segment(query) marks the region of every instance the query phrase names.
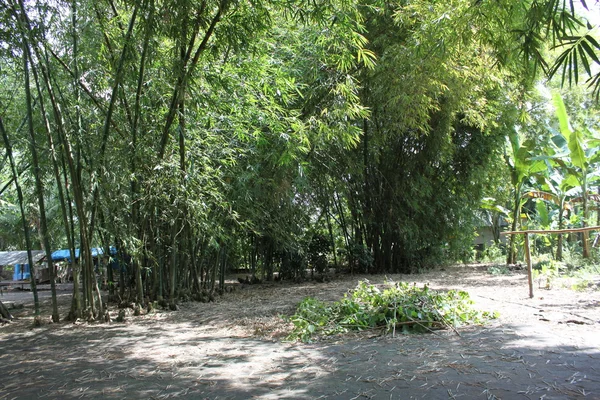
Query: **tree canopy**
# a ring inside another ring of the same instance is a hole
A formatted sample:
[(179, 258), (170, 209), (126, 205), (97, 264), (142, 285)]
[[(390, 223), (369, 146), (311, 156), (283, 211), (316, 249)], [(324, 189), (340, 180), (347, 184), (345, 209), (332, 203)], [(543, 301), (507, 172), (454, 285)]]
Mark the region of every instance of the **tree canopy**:
[[(4, 148), (0, 173), (1, 248), (70, 248), (76, 286), (72, 317), (100, 318), (103, 312), (96, 273), (99, 262), (114, 298), (132, 297), (140, 304), (153, 300), (169, 302), (173, 308), (181, 297), (208, 300), (223, 287), (226, 270), (244, 269), (255, 279), (303, 279), (308, 268), (322, 272), (331, 265), (359, 272), (413, 272), (442, 262), (469, 259), (482, 199), (495, 190), (489, 185), (500, 177), (498, 160), (507, 159), (513, 175), (512, 187), (512, 220), (516, 224), (531, 175), (556, 165), (571, 166), (566, 175), (579, 174), (587, 211), (587, 190), (596, 180), (592, 171), (598, 161), (595, 134), (590, 124), (585, 166), (568, 136), (569, 157), (561, 165), (556, 152), (543, 159), (533, 131), (524, 138), (538, 81), (561, 73), (563, 82), (575, 85), (585, 73), (593, 96), (599, 94), (597, 28), (557, 0), (529, 1), (347, 1), (143, 0), (61, 1), (11, 0), (0, 6), (0, 119)], [(104, 248), (104, 260), (93, 260), (93, 247)], [(567, 133), (563, 109), (559, 107), (560, 132)], [(78, 264), (74, 262), (76, 248), (81, 250)], [(111, 245), (118, 253), (109, 257)]]

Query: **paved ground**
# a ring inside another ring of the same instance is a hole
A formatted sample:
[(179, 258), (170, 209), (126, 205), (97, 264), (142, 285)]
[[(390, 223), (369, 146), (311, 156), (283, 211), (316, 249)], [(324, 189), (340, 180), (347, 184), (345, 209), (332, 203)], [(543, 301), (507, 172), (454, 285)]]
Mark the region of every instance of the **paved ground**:
[[(521, 274), (495, 278), (472, 272), (466, 279), (478, 276), (471, 284), (451, 281), (448, 276), (433, 275), (423, 277), (434, 286), (465, 286), (479, 305), (499, 310), (504, 316), (488, 326), (460, 329), (460, 336), (451, 331), (435, 335), (363, 336), (307, 345), (283, 343), (270, 334), (282, 306), (277, 302), (284, 298), (291, 304), (308, 294), (323, 298), (334, 297), (356, 281), (351, 279), (331, 284), (295, 286), (258, 286), (247, 288), (211, 304), (185, 303), (178, 312), (149, 314), (122, 324), (100, 325), (47, 324), (41, 329), (0, 328), (0, 399), (60, 398), (159, 399), (182, 397), (193, 399), (417, 399), (600, 399), (600, 325), (598, 292), (576, 293), (557, 288), (533, 299), (515, 294), (527, 291)], [(240, 300), (245, 298), (250, 301), (240, 306)], [(247, 310), (260, 310), (255, 316)]]

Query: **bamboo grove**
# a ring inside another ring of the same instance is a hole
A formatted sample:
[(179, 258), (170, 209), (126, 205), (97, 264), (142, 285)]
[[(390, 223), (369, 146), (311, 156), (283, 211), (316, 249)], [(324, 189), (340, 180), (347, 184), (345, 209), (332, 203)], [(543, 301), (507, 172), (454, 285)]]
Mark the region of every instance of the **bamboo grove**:
[[(75, 288), (70, 318), (100, 319), (104, 313), (97, 274), (105, 274), (111, 299), (141, 303), (158, 300), (174, 306), (180, 298), (207, 301), (223, 288), (226, 271), (244, 268), (255, 279), (302, 279), (309, 267), (323, 272), (330, 264), (357, 272), (411, 272), (444, 259), (460, 259), (473, 235), (473, 212), (479, 205), (488, 181), (529, 90), (543, 72), (555, 73), (543, 56), (545, 42), (577, 27), (577, 19), (555, 1), (434, 1), (174, 0), (29, 1), (9, 0), (0, 6), (0, 125), (5, 153), (1, 171), (3, 247), (44, 248), (48, 259), (55, 248), (70, 248)], [(571, 80), (574, 59), (561, 60)], [(95, 261), (92, 248), (103, 248), (105, 256)], [(593, 62), (596, 49), (582, 55)]]

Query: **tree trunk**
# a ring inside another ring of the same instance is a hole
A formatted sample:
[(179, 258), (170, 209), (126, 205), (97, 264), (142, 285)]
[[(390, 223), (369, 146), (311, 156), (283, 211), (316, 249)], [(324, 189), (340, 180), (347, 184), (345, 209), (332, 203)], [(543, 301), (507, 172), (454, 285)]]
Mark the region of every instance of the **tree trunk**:
[[(517, 231), (519, 225), (520, 215), (521, 193), (521, 185), (519, 184), (515, 189), (513, 209), (513, 219), (511, 227), (511, 231)], [(516, 235), (510, 235), (509, 248), (507, 252), (507, 264), (515, 264), (516, 260), (516, 252), (515, 245)]]
[(178, 224), (174, 223), (172, 228), (172, 232), (171, 236), (172, 240), (171, 247), (171, 258), (169, 272), (169, 298), (171, 306), (174, 307), (176, 303), (175, 295), (175, 291), (177, 271), (177, 251), (178, 247), (177, 242), (177, 230)]
[(326, 214), (326, 220), (332, 248), (334, 262), (334, 266), (337, 272), (338, 267), (339, 268), (337, 259), (337, 255), (335, 239), (333, 233), (332, 225), (330, 220), (329, 203), (328, 203), (325, 210)]
[(194, 244), (191, 243), (193, 234), (189, 236), (190, 244), (191, 251), (190, 260), (191, 277), (193, 281), (192, 284), (192, 293), (200, 293), (201, 289), (200, 279), (199, 274), (197, 256), (198, 249), (200, 245), (200, 239)]
[[(74, 321), (82, 317), (82, 300), (80, 290), (80, 263), (76, 260), (75, 245), (75, 231), (74, 216), (71, 199), (69, 193), (69, 185), (66, 162), (66, 147), (59, 133), (58, 138), (59, 144), (62, 148), (64, 156), (61, 159), (62, 168), (65, 185), (65, 197), (67, 201), (69, 213), (70, 229), (67, 228), (68, 242), (70, 257), (70, 264), (73, 277), (73, 296), (71, 309), (69, 318)], [(76, 0), (73, 0), (71, 4), (72, 8), (72, 19), (71, 34), (73, 42), (73, 67), (74, 71), (73, 88), (75, 95), (75, 111), (76, 115), (75, 122), (75, 130), (78, 136), (80, 136), (81, 126), (80, 93), (79, 85), (78, 46), (77, 17), (77, 13)], [(52, 101), (54, 110), (55, 118), (61, 115), (55, 101)], [(62, 120), (56, 120), (61, 130), (63, 125)], [(49, 83), (46, 88), (50, 88)]]
[(496, 245), (500, 245), (500, 235), (501, 229), (500, 222), (500, 218), (499, 214), (495, 212), (491, 212), (491, 216), (492, 224), (491, 222), (493, 236), (493, 240)]
[(205, 32), (203, 40), (198, 46), (192, 58), (192, 52), (195, 45), (195, 40), (200, 28), (201, 19), (197, 19), (194, 26), (191, 39), (183, 57), (181, 71), (175, 85), (166, 119), (165, 124), (162, 130), (162, 135), (158, 154), (160, 159), (164, 157), (172, 124), (175, 120), (176, 115), (179, 108), (179, 104), (191, 75), (200, 58), (200, 55), (204, 52), (217, 24), (220, 20), (223, 12), (225, 11), (222, 6), (226, 3), (222, 1)]
[[(582, 188), (583, 204), (583, 210), (582, 227), (585, 227), (589, 224), (587, 223), (589, 216), (588, 200), (587, 185), (587, 178), (584, 170), (584, 176)], [(590, 250), (589, 235), (589, 231), (584, 231), (586, 232), (582, 232), (582, 238), (583, 258), (589, 258), (591, 254)]]
[(273, 259), (272, 254), (273, 240), (268, 236), (263, 237), (263, 277), (264, 281), (269, 281), (269, 282), (273, 280)]
[(51, 82), (49, 64), (46, 59), (46, 66), (42, 65), (41, 71), (48, 95), (48, 98), (51, 102), (56, 123), (56, 130), (59, 136), (63, 149), (69, 171), (71, 177), (73, 196), (76, 205), (77, 215), (80, 226), (80, 261), (82, 265), (84, 288), (84, 303), (86, 307), (90, 307), (91, 313), (90, 317), (93, 318), (95, 313), (92, 287), (93, 265), (90, 248), (90, 242), (88, 234), (88, 229), (87, 216), (85, 212), (85, 205), (83, 188), (80, 177), (80, 172), (82, 169), (79, 157), (76, 164), (74, 159), (72, 147), (64, 129), (62, 114), (60, 107), (54, 95), (54, 91)]
[(165, 262), (165, 258), (164, 251), (166, 250), (164, 246), (160, 246), (158, 253), (158, 260), (157, 273), (158, 277), (157, 288), (157, 299), (160, 301), (164, 300), (164, 284)]
[[(30, 145), (35, 185), (38, 203), (40, 220), (40, 231), (45, 252), (51, 287), (52, 307), (52, 319), (55, 323), (59, 322), (59, 317), (56, 293), (54, 264), (52, 261), (52, 254), (47, 226), (44, 196), (44, 192), (41, 175), (37, 150), (36, 136), (34, 131), (32, 102), (30, 86), (30, 76), (29, 63), (30, 53), (28, 43), (24, 36), (23, 41), (23, 60), (25, 84), (26, 106), (27, 110)], [(35, 279), (32, 271), (32, 280)], [(40, 105), (44, 106), (42, 100)], [(38, 86), (36, 77), (36, 86)]]
[[(42, 112), (46, 125), (46, 131), (48, 140), (48, 144), (51, 154), (53, 170), (55, 180), (61, 209), (61, 214), (68, 246), (72, 257), (70, 262), (71, 270), (73, 270), (74, 260), (75, 255), (72, 237), (72, 225), (69, 224), (69, 216), (65, 201), (65, 194), (63, 191), (63, 187), (61, 183), (61, 176), (55, 147), (50, 128), (49, 121), (47, 120), (45, 111), (42, 108)], [(54, 279), (56, 276), (56, 270), (54, 270)], [(41, 90), (40, 92), (40, 99), (41, 97)], [(78, 289), (78, 283), (77, 285), (77, 291)]]
[(250, 235), (251, 243), (250, 255), (251, 269), (252, 277), (256, 276), (257, 263), (258, 247), (258, 239), (255, 233), (251, 233)]
[[(597, 219), (596, 226), (600, 226), (600, 200), (599, 200), (595, 202), (597, 203), (597, 205), (596, 209), (597, 213)], [(597, 188), (598, 197), (600, 198), (600, 184)]]
[(343, 210), (341, 201), (338, 194), (334, 192), (333, 198), (333, 202), (337, 209), (340, 219), (340, 226), (345, 239), (346, 247), (348, 255), (348, 261), (350, 268), (351, 274), (353, 271), (353, 266), (354, 262), (352, 248), (351, 250), (351, 245), (345, 217)]
[[(148, 20), (145, 26), (145, 34), (138, 74), (132, 131), (131, 171), (131, 191), (132, 195), (131, 210), (132, 227), (139, 227), (139, 218), (138, 183), (137, 159), (138, 132), (141, 110), (141, 102), (146, 62), (154, 13), (153, 2), (151, 3)], [(142, 283), (142, 278), (140, 260), (135, 260), (136, 286), (136, 291), (139, 304), (143, 304), (144, 298), (144, 289)], [(141, 236), (141, 231), (139, 228), (136, 235)], [(129, 36), (132, 31), (128, 31)]]
[(11, 144), (3, 123), (2, 117), (0, 115), (0, 131), (3, 137), (7, 156), (8, 156), (18, 199), (21, 216), (21, 220), (25, 237), (28, 256), (28, 261), (30, 266), (31, 288), (34, 300), (34, 308), (35, 312), (34, 325), (41, 325), (40, 307), (35, 278), (35, 271), (31, 249), (30, 231), (25, 214), (23, 194), (19, 182), (18, 175)]
[[(557, 242), (556, 257), (555, 257), (557, 261), (562, 261), (563, 255), (563, 235), (558, 233), (557, 238)], [(564, 228), (564, 199), (561, 199), (561, 201), (559, 204), (558, 225), (558, 229), (560, 230)]]
[(221, 253), (220, 249), (216, 251), (216, 259), (212, 266), (212, 268), (210, 272), (210, 283), (209, 287), (210, 289), (210, 293), (214, 293), (216, 281), (217, 273), (220, 263), (220, 257)]
[[(47, 221), (45, 209), (44, 193), (38, 158), (36, 139), (32, 123), (29, 123), (30, 147), (34, 172), (34, 176), (40, 216), (40, 230), (45, 251), (51, 287), (52, 313), (52, 318), (55, 323), (59, 322), (59, 316), (56, 292), (56, 270), (52, 258), (52, 253), (50, 243), (50, 239), (47, 227)], [(50, 125), (42, 98), (42, 94), (40, 80), (35, 68), (31, 68), (40, 102), (40, 109), (48, 142), (55, 177), (57, 184), (60, 204), (63, 215), (63, 222), (68, 236), (68, 224), (66, 224), (66, 211), (58, 167), (55, 149), (51, 133)], [(26, 91), (27, 120), (33, 121), (33, 105), (30, 89), (30, 81), (28, 63), (28, 59), (33, 64), (28, 43), (25, 39), (24, 42), (24, 66)]]
[(221, 248), (222, 253), (220, 269), (219, 284), (219, 288), (222, 294), (225, 288), (225, 273), (227, 262), (227, 253), (226, 249), (224, 245), (222, 245), (222, 250)]

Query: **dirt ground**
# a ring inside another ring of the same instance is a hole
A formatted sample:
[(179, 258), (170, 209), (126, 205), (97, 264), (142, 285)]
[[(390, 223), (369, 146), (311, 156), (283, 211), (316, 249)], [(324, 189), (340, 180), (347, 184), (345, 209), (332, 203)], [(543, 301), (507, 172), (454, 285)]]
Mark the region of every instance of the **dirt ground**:
[[(286, 343), (282, 341), (289, 327), (279, 318), (279, 314), (291, 314), (297, 303), (307, 296), (336, 301), (361, 279), (383, 284), (385, 276), (337, 276), (329, 283), (267, 284), (240, 287), (209, 304), (186, 303), (176, 312), (155, 312), (138, 317), (129, 316), (125, 323), (97, 324), (49, 323), (48, 292), (43, 292), (46, 325), (31, 330), (31, 294), (15, 290), (4, 292), (0, 298), (7, 306), (24, 304), (24, 308), (12, 310), (19, 319), (0, 327), (0, 399), (63, 398), (160, 399), (182, 397), (197, 399), (579, 399), (600, 399), (600, 290), (580, 292), (567, 288), (569, 282), (556, 280), (550, 290), (536, 288), (534, 299), (529, 299), (526, 275), (522, 270), (508, 275), (490, 275), (484, 267), (458, 266), (419, 275), (388, 275), (388, 280), (427, 283), (433, 288), (467, 290), (479, 309), (499, 311), (501, 317), (485, 326), (460, 328), (457, 332), (439, 331), (435, 334), (383, 336), (373, 332), (335, 338), (314, 344)], [(60, 298), (64, 315), (70, 300), (70, 287), (63, 285)]]

